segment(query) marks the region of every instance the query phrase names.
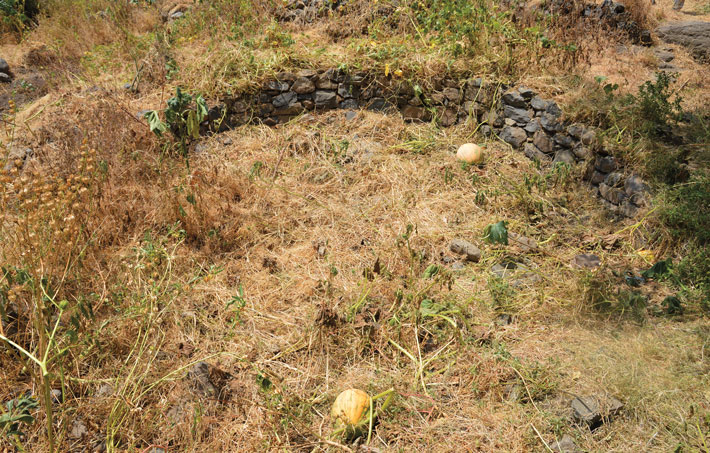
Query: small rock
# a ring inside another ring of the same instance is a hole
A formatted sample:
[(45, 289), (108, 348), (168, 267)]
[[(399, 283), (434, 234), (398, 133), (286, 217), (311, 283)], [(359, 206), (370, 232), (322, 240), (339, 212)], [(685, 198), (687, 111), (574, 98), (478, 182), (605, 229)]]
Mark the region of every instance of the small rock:
[(520, 86), (518, 87), (518, 91), (521, 96), (527, 101), (531, 100), (535, 94), (533, 90), (525, 86)]
[(553, 160), (553, 163), (562, 162), (570, 165), (574, 165), (576, 161), (574, 154), (568, 149), (564, 149), (557, 152)]
[(326, 91), (316, 91), (314, 98), (315, 105), (318, 107), (333, 108), (337, 105), (337, 96), (334, 92)]
[(450, 245), (450, 250), (454, 253), (464, 255), (467, 261), (478, 262), (481, 257), (481, 250), (473, 244), (465, 240), (461, 239), (454, 239)]
[(449, 127), (453, 125), (456, 121), (458, 117), (457, 111), (451, 108), (446, 108), (441, 114), (439, 118), (439, 124), (443, 127)]
[(573, 413), (573, 418), (577, 423), (586, 424), (592, 431), (602, 425), (601, 424), (609, 421), (623, 409), (623, 403), (612, 397), (587, 396), (585, 397), (577, 397), (572, 400), (571, 405)]
[(639, 210), (638, 206), (630, 200), (624, 200), (621, 204), (619, 208), (619, 212), (625, 217), (632, 218), (636, 216)]
[(582, 134), (581, 139), (582, 144), (589, 146), (593, 144), (595, 140), (596, 136), (596, 133), (592, 130), (588, 130)]
[(277, 95), (273, 98), (272, 103), (275, 108), (280, 108), (288, 106), (293, 103), (297, 102), (297, 94), (294, 92), (288, 92)]
[(601, 261), (599, 257), (593, 254), (580, 254), (575, 256), (573, 260), (573, 266), (578, 268), (589, 269), (593, 269), (601, 265)]
[(538, 251), (538, 245), (535, 240), (513, 232), (509, 232), (508, 237), (510, 244), (518, 246), (522, 252), (526, 253), (532, 251)]
[(132, 88), (133, 84), (130, 82), (128, 82), (124, 84), (123, 87), (126, 90), (130, 90)]
[(8, 74), (4, 73), (0, 73), (0, 83), (11, 83), (12, 81), (12, 79)]
[(292, 91), (298, 94), (306, 94), (314, 92), (316, 89), (315, 85), (309, 78), (305, 77), (298, 77), (294, 82), (292, 87)]
[(609, 186), (602, 182), (599, 186), (599, 192), (602, 198), (606, 200), (615, 205), (619, 205), (628, 197), (624, 191)]
[(53, 404), (57, 404), (61, 403), (62, 399), (62, 391), (59, 389), (52, 389), (51, 392), (51, 399)]
[(591, 151), (585, 146), (580, 143), (576, 144), (572, 150), (572, 151), (577, 158), (581, 160), (585, 160), (591, 157)]
[(525, 108), (527, 105), (525, 98), (521, 94), (521, 93), (517, 91), (510, 91), (504, 94), (502, 98), (503, 103), (509, 106), (521, 108)]
[(80, 439), (89, 434), (88, 429), (85, 424), (81, 419), (78, 419), (73, 422), (72, 427), (68, 436), (73, 439)]
[(230, 145), (234, 142), (233, 141), (230, 137), (224, 137), (221, 139), (221, 143), (226, 146)]
[(341, 102), (339, 106), (342, 109), (355, 109), (359, 108), (359, 105), (356, 99), (346, 99)]
[(429, 113), (426, 109), (422, 107), (418, 107), (410, 105), (406, 105), (402, 110), (401, 113), (403, 117), (406, 121), (427, 121), (430, 117)]
[(172, 20), (176, 20), (184, 16), (184, 14), (182, 11), (178, 11), (170, 15), (169, 20), (174, 21)]
[(533, 144), (542, 152), (548, 154), (552, 154), (554, 151), (554, 143), (551, 137), (542, 131), (537, 131), (533, 137)]
[(272, 80), (267, 83), (265, 89), (269, 91), (276, 92), (285, 92), (289, 90), (289, 84), (286, 82), (284, 82), (276, 80)]
[(0, 58), (0, 73), (8, 74), (9, 75), (10, 74), (10, 70), (9, 65), (4, 59)]
[(536, 119), (531, 121), (524, 127), (525, 131), (529, 134), (532, 134), (536, 133), (539, 129), (539, 121)]
[(553, 138), (554, 142), (558, 145), (565, 148), (570, 148), (573, 146), (574, 142), (573, 138), (570, 136), (566, 134), (558, 133)]
[(560, 440), (556, 440), (550, 444), (550, 449), (556, 453), (575, 453), (579, 452), (579, 450), (575, 443), (573, 438), (570, 435), (566, 434)]
[(618, 167), (617, 163), (614, 157), (610, 156), (605, 156), (597, 159), (595, 163), (595, 168), (599, 171), (603, 173), (610, 173), (616, 170)]
[(554, 117), (557, 118), (562, 114), (562, 111), (557, 104), (553, 101), (549, 101), (549, 102), (545, 110), (545, 112)]
[(452, 264), (451, 268), (453, 271), (457, 271), (464, 270), (466, 266), (465, 265), (465, 264), (459, 261), (457, 261)]
[(210, 365), (205, 362), (199, 362), (193, 366), (192, 370), (188, 373), (188, 377), (196, 389), (201, 392), (204, 396), (213, 397), (217, 395), (217, 389), (210, 380)]
[(523, 128), (517, 127), (506, 126), (500, 134), (500, 138), (504, 141), (509, 144), (516, 149), (520, 147), (527, 139), (527, 134)]
[(557, 117), (545, 111), (540, 118), (540, 124), (543, 129), (548, 132), (552, 134), (562, 130), (563, 129), (562, 124)]
[(347, 111), (345, 114), (345, 118), (347, 121), (351, 121), (355, 119), (357, 116), (357, 112), (351, 111)]
[(657, 50), (654, 52), (657, 58), (663, 62), (671, 62), (675, 57), (675, 55), (671, 52), (663, 50)]
[(542, 162), (549, 162), (551, 159), (547, 154), (543, 153), (532, 143), (525, 143), (524, 147), (523, 152), (525, 156), (532, 160), (536, 160)]
[(538, 96), (534, 96), (531, 100), (530, 103), (531, 107), (536, 111), (542, 111), (546, 110), (549, 104), (549, 101), (544, 100)]
[(528, 124), (531, 120), (531, 116), (527, 110), (523, 108), (518, 108), (508, 105), (504, 105), (504, 116), (508, 119), (512, 120), (520, 126), (524, 126)]
[(203, 153), (203, 152), (207, 151), (208, 147), (206, 144), (202, 143), (196, 143), (194, 147), (194, 153), (199, 154)]

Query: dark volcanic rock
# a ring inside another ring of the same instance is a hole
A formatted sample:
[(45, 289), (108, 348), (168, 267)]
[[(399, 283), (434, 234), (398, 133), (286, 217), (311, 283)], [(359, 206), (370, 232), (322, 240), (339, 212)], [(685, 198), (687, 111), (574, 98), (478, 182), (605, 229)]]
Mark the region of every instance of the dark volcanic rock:
[(523, 128), (517, 127), (506, 126), (500, 134), (500, 138), (504, 141), (509, 144), (514, 148), (519, 148), (527, 139), (527, 134)]
[(572, 400), (571, 405), (574, 420), (578, 423), (587, 425), (590, 429), (594, 430), (603, 423), (609, 421), (623, 409), (623, 403), (611, 397), (587, 396), (585, 397), (578, 397)]

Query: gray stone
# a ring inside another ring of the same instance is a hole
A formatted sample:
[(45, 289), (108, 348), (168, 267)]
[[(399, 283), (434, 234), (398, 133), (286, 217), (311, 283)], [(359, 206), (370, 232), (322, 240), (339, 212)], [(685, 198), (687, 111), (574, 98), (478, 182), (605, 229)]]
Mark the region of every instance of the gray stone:
[(342, 109), (355, 109), (359, 108), (359, 105), (356, 99), (346, 99), (340, 103), (339, 107)]
[(550, 447), (553, 452), (558, 453), (577, 453), (580, 451), (575, 443), (573, 438), (570, 435), (566, 434), (559, 440), (556, 440), (551, 443)]
[(585, 160), (591, 157), (591, 151), (585, 146), (580, 143), (579, 143), (573, 147), (572, 151), (577, 158), (581, 160)]
[(504, 113), (505, 117), (512, 120), (517, 124), (521, 126), (525, 126), (529, 123), (531, 119), (531, 115), (526, 109), (522, 108), (517, 108), (510, 105), (504, 105)]
[(596, 136), (596, 133), (592, 130), (588, 130), (582, 134), (581, 139), (582, 144), (589, 146), (593, 144), (595, 140)]
[(571, 165), (574, 165), (576, 161), (574, 154), (568, 149), (564, 149), (557, 151), (552, 163), (561, 162)]
[(643, 193), (638, 192), (634, 193), (630, 196), (630, 202), (634, 204), (634, 205), (638, 207), (642, 207), (646, 206), (647, 202), (647, 198), (645, 197)]
[(602, 425), (601, 424), (609, 421), (623, 409), (623, 403), (612, 397), (587, 396), (585, 397), (577, 397), (572, 400), (571, 405), (574, 422), (587, 425), (592, 431)]
[(548, 154), (552, 154), (554, 151), (554, 145), (553, 141), (550, 136), (542, 131), (537, 131), (533, 137), (533, 143), (538, 149), (544, 153)]
[(334, 92), (328, 91), (316, 91), (315, 93), (314, 100), (316, 107), (334, 108), (337, 104), (337, 96)]
[(105, 383), (100, 386), (97, 390), (95, 394), (95, 396), (100, 398), (103, 397), (107, 397), (111, 396), (114, 392), (114, 386), (108, 383)]
[(291, 83), (292, 83), (296, 80), (297, 76), (297, 75), (291, 72), (289, 72), (283, 71), (285, 72), (281, 72), (276, 75), (277, 80), (284, 82)]
[(265, 88), (267, 91), (278, 92), (284, 92), (289, 90), (289, 85), (287, 82), (283, 82), (276, 80), (272, 80), (267, 83)]
[(576, 267), (586, 269), (592, 269), (601, 266), (601, 261), (599, 257), (593, 254), (579, 254), (574, 257), (573, 262), (573, 266)]
[(565, 148), (570, 148), (573, 146), (574, 142), (573, 138), (571, 136), (561, 133), (557, 133), (553, 138), (555, 143)]
[(459, 261), (457, 261), (452, 264), (451, 269), (454, 271), (460, 271), (465, 269), (465, 264)]
[(292, 87), (292, 91), (298, 94), (306, 94), (314, 92), (316, 88), (314, 83), (310, 79), (306, 77), (298, 77), (294, 82)]
[(518, 87), (518, 91), (521, 96), (527, 101), (531, 100), (535, 94), (533, 90), (525, 86), (520, 86)]
[(88, 429), (86, 425), (81, 419), (78, 419), (73, 422), (72, 427), (69, 434), (69, 437), (76, 440), (81, 439), (89, 434)]
[(525, 143), (524, 147), (523, 152), (525, 156), (532, 160), (536, 160), (542, 162), (549, 162), (552, 158), (546, 154), (542, 152), (532, 143)]
[(539, 126), (539, 121), (536, 119), (534, 119), (528, 123), (524, 128), (526, 132), (530, 135), (531, 135), (538, 131), (540, 127)]
[(504, 120), (504, 124), (508, 126), (517, 126), (517, 123), (513, 120), (509, 118), (505, 118)]
[(637, 175), (633, 174), (634, 175), (629, 176), (624, 183), (624, 189), (627, 195), (631, 196), (636, 193), (642, 193), (648, 191), (648, 187), (646, 183)]
[(342, 98), (347, 99), (356, 97), (358, 93), (358, 89), (350, 84), (342, 83), (338, 85), (337, 94)]
[(11, 83), (12, 81), (12, 80), (11, 76), (5, 73), (0, 73), (0, 83)]
[(534, 96), (531, 100), (530, 103), (531, 107), (536, 111), (542, 111), (546, 110), (550, 102), (543, 99), (538, 96)]
[(504, 94), (502, 98), (503, 103), (513, 107), (523, 108), (527, 108), (527, 103), (523, 96), (516, 90), (514, 91), (510, 91)]
[(493, 132), (492, 128), (488, 125), (486, 124), (482, 124), (479, 129), (482, 135), (486, 137), (490, 137), (491, 136)]
[(223, 145), (227, 146), (232, 144), (233, 142), (232, 138), (228, 137), (224, 137), (220, 140)]
[(557, 117), (547, 112), (546, 112), (541, 115), (540, 120), (540, 124), (542, 128), (546, 131), (550, 133), (555, 133), (560, 131), (563, 129), (562, 124)]
[(559, 107), (554, 101), (550, 101), (547, 106), (545, 110), (545, 112), (555, 117), (559, 117), (562, 113), (561, 109)]
[(376, 97), (371, 99), (367, 107), (370, 110), (375, 111), (386, 112), (394, 109), (395, 107), (385, 99), (380, 97)]
[(304, 109), (303, 105), (299, 102), (295, 102), (285, 106), (273, 110), (272, 114), (278, 116), (287, 116), (296, 115), (302, 112)]
[(599, 171), (603, 173), (610, 173), (614, 171), (618, 168), (618, 165), (615, 158), (611, 156), (605, 156), (597, 159), (595, 163), (595, 168)]
[(316, 83), (316, 88), (319, 90), (336, 90), (338, 87), (338, 83), (331, 81), (329, 77), (324, 74), (318, 76)]
[(278, 108), (285, 107), (293, 103), (297, 102), (297, 94), (294, 92), (288, 92), (277, 95), (273, 98), (272, 103), (274, 107)]
[(523, 128), (517, 127), (506, 126), (500, 134), (500, 138), (504, 141), (509, 144), (516, 149), (520, 147), (527, 139), (527, 134)]
[(465, 240), (461, 239), (454, 239), (450, 245), (450, 250), (454, 253), (464, 255), (467, 261), (478, 262), (481, 257), (481, 250), (473, 244)]
[(675, 22), (664, 25), (657, 28), (656, 32), (661, 39), (666, 42), (681, 45), (689, 49), (695, 55), (703, 59), (710, 59), (710, 22), (698, 21), (684, 21), (680, 22)]
[(443, 93), (444, 97), (449, 101), (456, 104), (460, 103), (461, 99), (461, 93), (459, 89), (458, 88), (448, 87), (450, 88), (445, 88), (442, 93)]
[(180, 11), (176, 11), (178, 12), (173, 13), (169, 18), (170, 21), (176, 20), (184, 16), (184, 12)]
[(10, 70), (9, 65), (4, 59), (0, 58), (0, 73), (8, 74), (9, 75), (10, 74)]
[(209, 397), (213, 397), (217, 395), (217, 389), (211, 381), (210, 378), (210, 365), (205, 362), (199, 362), (194, 365), (190, 372), (188, 373), (188, 377), (196, 390), (205, 396)]

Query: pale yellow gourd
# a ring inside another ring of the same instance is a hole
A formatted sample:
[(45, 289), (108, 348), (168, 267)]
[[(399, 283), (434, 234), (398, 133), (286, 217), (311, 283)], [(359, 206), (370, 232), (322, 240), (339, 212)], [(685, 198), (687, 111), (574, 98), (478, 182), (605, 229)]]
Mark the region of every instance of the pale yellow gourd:
[(457, 159), (470, 164), (482, 164), (484, 160), (483, 148), (475, 144), (471, 143), (467, 143), (460, 146), (457, 151)]
[(339, 394), (334, 401), (331, 411), (331, 416), (334, 420), (346, 425), (355, 425), (360, 422), (364, 413), (370, 406), (370, 396), (365, 392), (358, 389), (348, 389)]

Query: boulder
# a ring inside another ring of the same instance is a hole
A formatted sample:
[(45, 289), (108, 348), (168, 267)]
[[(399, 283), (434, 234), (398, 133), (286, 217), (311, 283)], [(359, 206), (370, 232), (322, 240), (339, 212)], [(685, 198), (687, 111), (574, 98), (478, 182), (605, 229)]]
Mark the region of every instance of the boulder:
[(676, 22), (657, 27), (656, 32), (661, 39), (668, 43), (679, 44), (689, 49), (695, 56), (706, 60), (710, 59), (710, 22), (700, 21), (684, 21), (680, 22)]

